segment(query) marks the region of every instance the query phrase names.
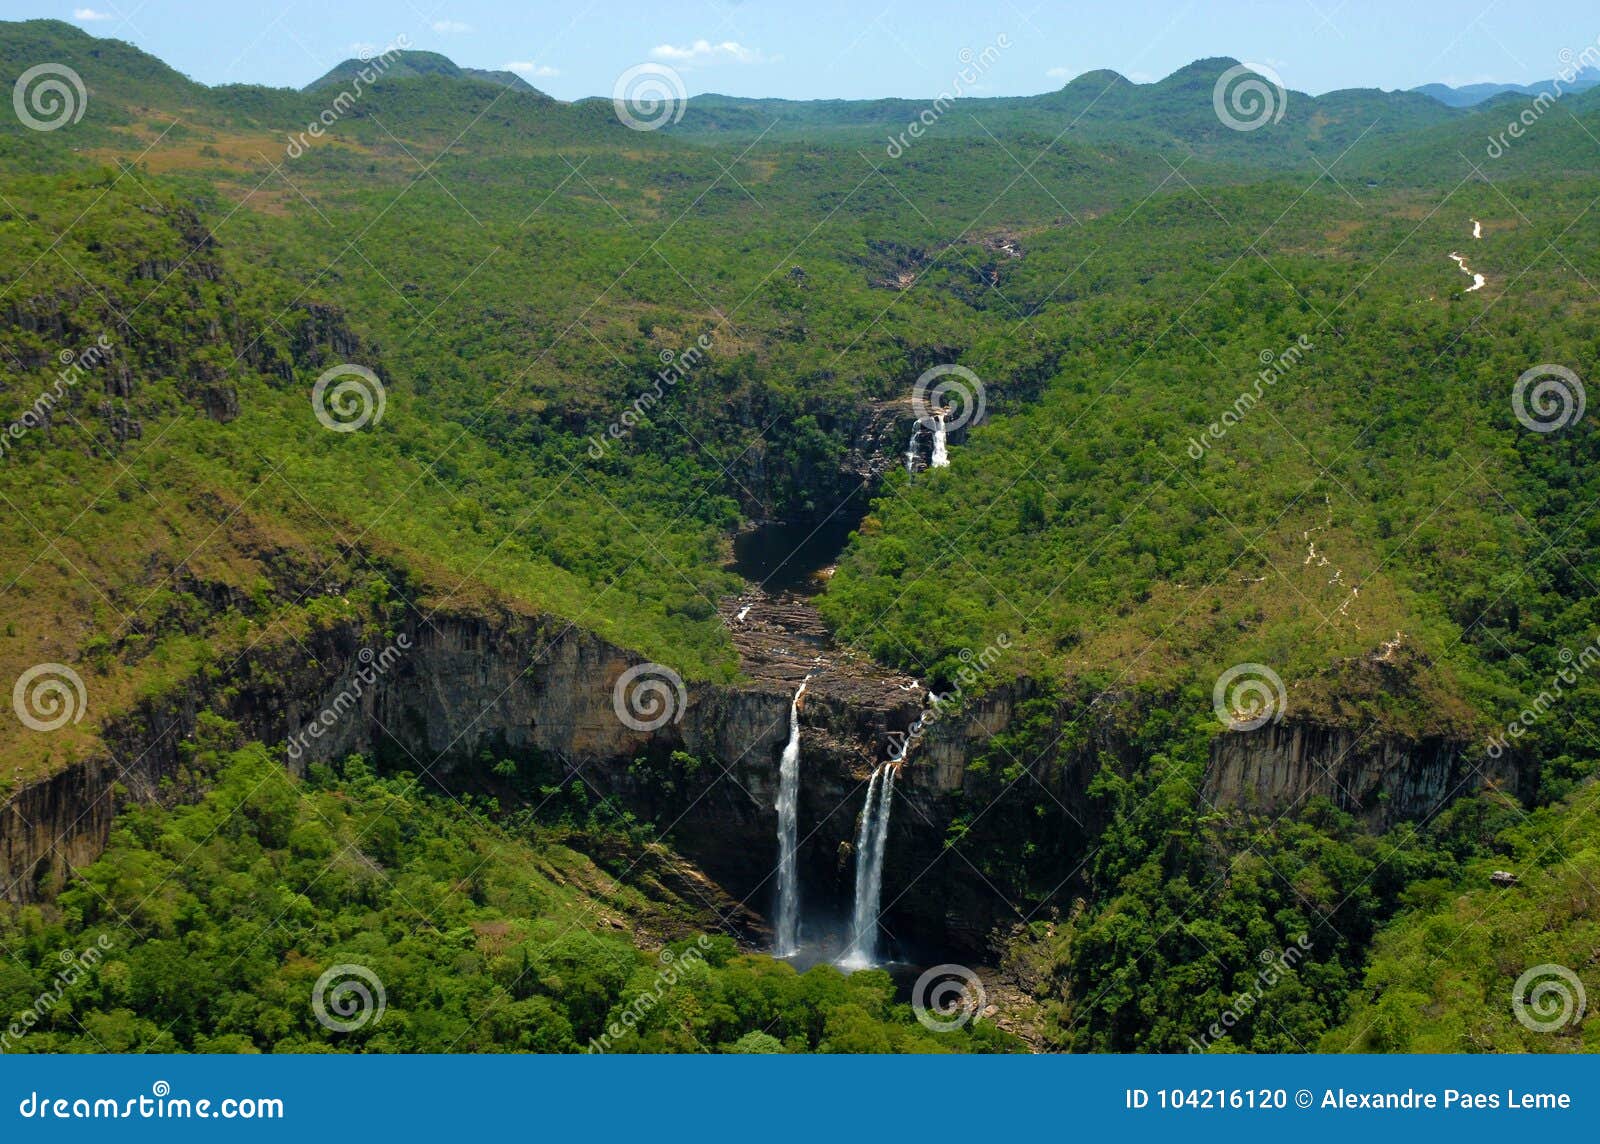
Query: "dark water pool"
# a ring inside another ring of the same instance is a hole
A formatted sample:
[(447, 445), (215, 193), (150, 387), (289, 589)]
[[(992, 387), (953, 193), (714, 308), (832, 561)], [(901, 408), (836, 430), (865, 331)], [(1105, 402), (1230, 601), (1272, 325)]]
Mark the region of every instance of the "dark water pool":
[(843, 503), (831, 515), (781, 522), (768, 522), (735, 537), (730, 569), (772, 594), (790, 592), (807, 595), (820, 592), (826, 583), (825, 570), (835, 564), (852, 531), (857, 527), (865, 510), (864, 502), (853, 499)]

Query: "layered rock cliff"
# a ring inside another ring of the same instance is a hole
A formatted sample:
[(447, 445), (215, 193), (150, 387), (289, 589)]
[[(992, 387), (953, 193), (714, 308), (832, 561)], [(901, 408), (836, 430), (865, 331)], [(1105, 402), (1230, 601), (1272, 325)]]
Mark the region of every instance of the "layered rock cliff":
[(1493, 759), (1480, 745), (1476, 751), (1462, 740), (1431, 736), (1413, 740), (1354, 728), (1303, 721), (1284, 721), (1246, 732), (1225, 732), (1215, 737), (1202, 795), (1213, 803), (1283, 815), (1313, 798), (1325, 798), (1377, 829), (1433, 815), (1455, 798), (1490, 784), (1520, 795), (1528, 795), (1529, 770), (1509, 754)]
[[(869, 774), (922, 711), (923, 693), (914, 682), (801, 638), (784, 639), (749, 616), (733, 633), (752, 671), (739, 685), (687, 684), (660, 725), (641, 730), (618, 717), (617, 683), (640, 664), (636, 656), (561, 621), (506, 609), (409, 615), (382, 636), (354, 621), (332, 624), (289, 646), (265, 647), (228, 671), (197, 680), (104, 726), (105, 751), (19, 790), (0, 812), (0, 883), (11, 900), (46, 896), (103, 848), (116, 808), (130, 801), (174, 802), (193, 797), (205, 778), (187, 769), (201, 714), (210, 709), (237, 723), (240, 737), (290, 744), (285, 762), (294, 770), (353, 751), (373, 752), (450, 790), (496, 789), (483, 757), (525, 759), (549, 776), (579, 782), (661, 830), (736, 899), (765, 914), (773, 896), (778, 760), (787, 736), (789, 704), (800, 679), (815, 672), (800, 712), (804, 747), (800, 807), (800, 868), (808, 917), (846, 916), (853, 873), (852, 844)], [(1028, 920), (1050, 903), (1001, 888), (946, 839), (956, 815), (973, 805), (1028, 816), (1027, 830), (1055, 851), (1041, 860), (1071, 871), (1087, 852), (1100, 825), (1086, 788), (1100, 765), (1138, 766), (1139, 750), (1111, 717), (1095, 724), (1086, 737), (1008, 779), (969, 767), (984, 742), (1013, 722), (1026, 682), (993, 691), (931, 727), (902, 772), (885, 874), (885, 922), (899, 941), (980, 951), (994, 928)], [(1212, 803), (1283, 813), (1310, 795), (1325, 794), (1377, 825), (1424, 815), (1486, 781), (1460, 743), (1363, 736), (1349, 729), (1290, 722), (1217, 736), (1203, 794)], [(1486, 778), (1514, 784), (1518, 775), (1508, 762)], [(1067, 899), (1080, 885), (1067, 879), (1052, 895)], [(1026, 799), (999, 798), (1019, 783)]]

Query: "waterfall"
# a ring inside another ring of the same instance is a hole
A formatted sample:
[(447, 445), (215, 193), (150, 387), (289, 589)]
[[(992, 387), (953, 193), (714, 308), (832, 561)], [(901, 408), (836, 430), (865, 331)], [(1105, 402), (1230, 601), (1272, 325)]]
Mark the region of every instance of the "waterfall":
[(889, 828), (896, 764), (891, 762), (880, 766), (871, 777), (856, 841), (855, 897), (851, 942), (839, 964), (846, 969), (868, 968), (878, 963), (877, 936), (881, 896), (883, 863)]
[(908, 474), (915, 474), (918, 457), (916, 444), (918, 434), (920, 430), (920, 422), (913, 420), (911, 434), (905, 456), (906, 467)]
[(944, 414), (935, 414), (934, 427), (933, 450), (931, 460), (931, 467), (948, 467), (949, 463), (946, 441), (947, 434)]
[(790, 956), (798, 951), (799, 911), (799, 896), (797, 862), (797, 817), (799, 782), (800, 742), (799, 705), (808, 685), (803, 680), (791, 703), (790, 718), (790, 733), (780, 761), (780, 784), (777, 802), (779, 851), (777, 931), (776, 954), (781, 957)]

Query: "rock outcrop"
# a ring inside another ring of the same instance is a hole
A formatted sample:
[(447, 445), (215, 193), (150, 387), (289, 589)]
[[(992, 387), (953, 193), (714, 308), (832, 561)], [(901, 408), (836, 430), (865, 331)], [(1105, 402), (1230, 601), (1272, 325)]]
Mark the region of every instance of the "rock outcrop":
[[(536, 769), (542, 781), (578, 781), (661, 830), (734, 899), (763, 914), (772, 907), (778, 761), (788, 734), (788, 705), (802, 677), (814, 673), (801, 709), (803, 750), (798, 859), (808, 920), (847, 916), (853, 872), (851, 849), (869, 775), (923, 710), (924, 693), (916, 682), (829, 647), (808, 603), (792, 598), (754, 602), (743, 623), (735, 619), (745, 602), (730, 601), (723, 609), (749, 676), (740, 684), (688, 683), (661, 725), (640, 730), (618, 716), (617, 688), (640, 658), (562, 621), (507, 609), (410, 615), (380, 640), (356, 621), (332, 624), (288, 645), (261, 648), (229, 671), (191, 683), (104, 726), (105, 751), (21, 789), (0, 810), (0, 888), (13, 901), (45, 897), (103, 849), (117, 807), (130, 802), (174, 802), (196, 797), (205, 778), (187, 770), (201, 713), (212, 710), (237, 723), (240, 738), (287, 744), (291, 770), (357, 750), (372, 753), (450, 790), (507, 791), (481, 760), (513, 758)], [(1074, 870), (1102, 825), (1085, 791), (1100, 765), (1140, 766), (1135, 740), (1108, 710), (1072, 747), (1026, 762), (1026, 775), (1007, 778), (970, 765), (990, 737), (1009, 726), (1030, 689), (1025, 680), (982, 696), (929, 729), (902, 772), (885, 874), (884, 919), (896, 940), (946, 949), (981, 951), (994, 928), (1014, 926), (1080, 885), (1052, 875), (1035, 897), (999, 885), (946, 838), (958, 814), (989, 806), (987, 828), (1022, 831), (1049, 849), (1041, 868)], [(1486, 781), (1517, 782), (1510, 761), (1483, 777), (1461, 743), (1362, 736), (1352, 729), (1288, 722), (1217, 737), (1202, 795), (1215, 804), (1282, 814), (1311, 795), (1324, 794), (1376, 826), (1426, 814)], [(1023, 798), (999, 797), (1020, 783)]]
[(1291, 811), (1313, 798), (1325, 798), (1375, 828), (1386, 828), (1400, 821), (1427, 818), (1461, 795), (1490, 784), (1522, 796), (1527, 772), (1510, 753), (1494, 759), (1480, 746), (1475, 752), (1463, 741), (1436, 736), (1413, 740), (1347, 726), (1330, 726), (1308, 721), (1284, 720), (1246, 732), (1223, 732), (1214, 739), (1202, 795), (1215, 804), (1279, 815)]

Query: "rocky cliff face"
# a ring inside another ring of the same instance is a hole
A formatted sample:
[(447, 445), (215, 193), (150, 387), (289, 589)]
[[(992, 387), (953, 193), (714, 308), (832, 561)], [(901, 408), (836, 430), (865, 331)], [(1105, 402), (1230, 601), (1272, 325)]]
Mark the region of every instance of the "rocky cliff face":
[[(315, 632), (300, 646), (260, 650), (229, 672), (188, 685), (105, 726), (105, 751), (18, 791), (0, 812), (0, 885), (9, 899), (30, 899), (55, 890), (71, 867), (91, 860), (102, 850), (117, 806), (136, 801), (177, 802), (194, 795), (197, 778), (184, 770), (199, 716), (210, 709), (238, 723), (240, 738), (288, 744), (286, 763), (293, 770), (352, 751), (383, 751), (449, 790), (491, 782), (477, 765), (482, 753), (540, 760), (666, 828), (737, 894), (762, 897), (775, 843), (775, 783), (793, 689), (814, 663), (806, 656), (745, 686), (688, 685), (675, 717), (652, 730), (636, 730), (618, 717), (613, 689), (639, 659), (605, 641), (552, 619), (505, 613), (416, 616), (385, 640), (349, 622)], [(917, 714), (918, 698), (889, 677), (841, 664), (815, 680), (802, 711), (806, 740), (803, 827), (853, 822), (852, 794), (886, 750), (890, 732), (907, 726)], [(839, 839), (819, 833), (805, 844), (816, 867), (832, 862), (835, 844), (852, 831), (840, 824)], [(695, 775), (663, 782), (673, 751), (686, 751), (705, 763)]]
[[(530, 760), (549, 776), (578, 781), (656, 826), (735, 898), (764, 914), (772, 907), (778, 760), (788, 733), (789, 704), (801, 677), (816, 670), (800, 712), (804, 746), (800, 810), (800, 867), (808, 917), (847, 916), (853, 877), (852, 845), (869, 775), (922, 710), (922, 692), (907, 679), (801, 640), (781, 641), (757, 621), (739, 626), (734, 639), (753, 666), (751, 682), (733, 686), (689, 684), (661, 726), (641, 731), (619, 719), (614, 690), (638, 657), (557, 620), (508, 612), (415, 616), (382, 639), (349, 622), (315, 632), (301, 645), (262, 650), (228, 674), (192, 684), (105, 726), (106, 751), (19, 791), (0, 812), (0, 887), (14, 901), (47, 895), (103, 848), (117, 807), (130, 801), (174, 802), (193, 797), (204, 780), (184, 769), (200, 713), (211, 709), (238, 723), (241, 737), (288, 744), (291, 769), (356, 750), (380, 753), (451, 791), (497, 788), (481, 756)], [(900, 776), (885, 875), (885, 924), (901, 942), (980, 951), (994, 928), (1022, 921), (1049, 903), (1003, 889), (944, 839), (962, 807), (980, 806), (1053, 851), (1044, 861), (1072, 869), (1101, 826), (1084, 792), (1095, 770), (1107, 759), (1129, 768), (1139, 765), (1138, 751), (1109, 718), (1060, 756), (1030, 762), (1028, 776), (1007, 781), (969, 766), (984, 741), (1011, 723), (1027, 684), (997, 690), (930, 728)], [(1365, 739), (1349, 729), (1286, 723), (1217, 737), (1203, 794), (1214, 803), (1280, 813), (1322, 793), (1376, 825), (1425, 814), (1484, 781), (1459, 742)], [(1487, 777), (1515, 783), (1509, 763)], [(1017, 782), (1026, 798), (995, 800)]]
[(1434, 737), (1415, 740), (1304, 721), (1272, 722), (1250, 732), (1226, 732), (1214, 738), (1202, 796), (1218, 805), (1238, 807), (1277, 815), (1294, 810), (1311, 798), (1325, 797), (1374, 828), (1385, 828), (1399, 821), (1428, 817), (1456, 798), (1491, 784), (1518, 795), (1528, 795), (1529, 770), (1509, 754), (1494, 760), (1481, 747), (1475, 752), (1463, 741)]

